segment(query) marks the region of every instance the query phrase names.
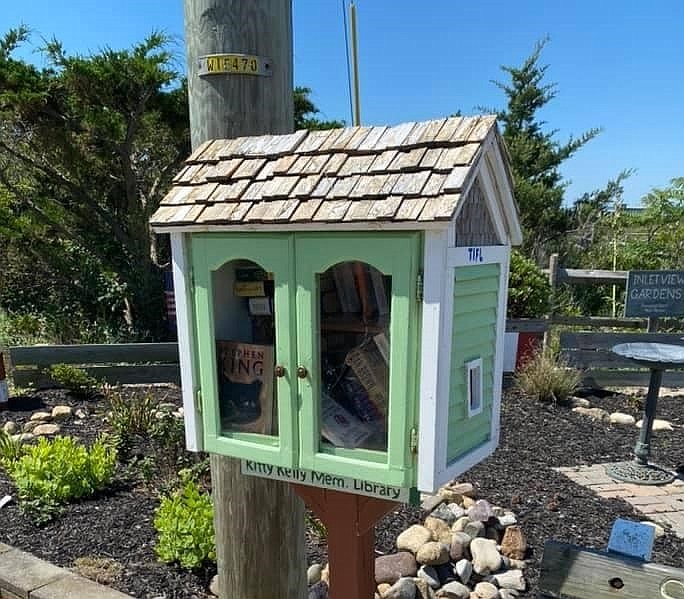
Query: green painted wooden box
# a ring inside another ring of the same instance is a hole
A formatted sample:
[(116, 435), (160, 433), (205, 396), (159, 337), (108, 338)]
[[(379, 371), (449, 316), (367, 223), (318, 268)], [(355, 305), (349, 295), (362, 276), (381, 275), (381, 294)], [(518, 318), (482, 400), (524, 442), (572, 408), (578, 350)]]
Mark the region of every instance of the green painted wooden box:
[(387, 127), (366, 127), (210, 141), (193, 153), (151, 222), (157, 231), (171, 233), (188, 448), (240, 458), (245, 473), (408, 501), (409, 490), (432, 491), (492, 453), (498, 441), (507, 278), (510, 247), (521, 239), (505, 151), (493, 116), (445, 119)]

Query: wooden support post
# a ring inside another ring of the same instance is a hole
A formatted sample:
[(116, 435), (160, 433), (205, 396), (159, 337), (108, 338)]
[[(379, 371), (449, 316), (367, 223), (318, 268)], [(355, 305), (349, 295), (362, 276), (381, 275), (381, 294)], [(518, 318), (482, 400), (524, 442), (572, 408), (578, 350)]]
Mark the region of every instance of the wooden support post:
[(374, 529), (376, 522), (395, 507), (397, 503), (380, 499), (314, 487), (292, 484), (294, 490), (325, 525), (327, 530), (328, 551), (330, 575), (329, 599), (368, 599), (373, 597), (376, 589), (374, 569), (375, 558), (374, 551), (375, 538)]
[[(551, 290), (551, 298), (552, 304), (548, 316), (549, 321), (553, 320), (554, 310), (554, 305), (556, 290), (558, 282), (559, 260), (559, 254), (555, 253), (550, 256), (548, 277)], [(544, 331), (543, 344), (544, 349), (548, 348), (550, 344), (551, 336), (550, 326)]]
[[(243, 135), (291, 133), (294, 126), (292, 47), (292, 0), (184, 0), (191, 135), (193, 150), (208, 139), (231, 138)], [(240, 461), (214, 455), (211, 460), (220, 597), (234, 599), (252, 599), (261, 598), (298, 599), (306, 595), (306, 561), (304, 547), (304, 505), (286, 484), (240, 474)], [(271, 76), (239, 74), (219, 74), (199, 76), (199, 56), (228, 53), (255, 55), (270, 61)], [(269, 567), (255, 571), (255, 565), (261, 560), (264, 546), (275, 551)]]

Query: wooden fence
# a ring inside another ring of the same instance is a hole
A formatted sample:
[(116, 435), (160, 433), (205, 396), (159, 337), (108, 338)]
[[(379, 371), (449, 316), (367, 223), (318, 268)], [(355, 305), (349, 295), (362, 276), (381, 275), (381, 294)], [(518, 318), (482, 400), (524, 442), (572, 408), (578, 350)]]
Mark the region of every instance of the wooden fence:
[(159, 383), (180, 383), (180, 377), (178, 348), (176, 343), (137, 343), (131, 344), (38, 346), (12, 347), (9, 351), (11, 377), (15, 386), (24, 387), (31, 385), (37, 388), (43, 388), (55, 385), (49, 375), (49, 367), (55, 364), (64, 363), (80, 367), (99, 380), (114, 384)]

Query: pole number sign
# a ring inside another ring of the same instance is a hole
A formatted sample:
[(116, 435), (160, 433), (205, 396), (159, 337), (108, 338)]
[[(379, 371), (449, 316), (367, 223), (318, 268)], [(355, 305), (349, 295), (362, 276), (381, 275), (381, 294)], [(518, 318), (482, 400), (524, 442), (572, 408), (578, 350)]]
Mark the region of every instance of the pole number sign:
[(625, 317), (671, 317), (684, 316), (684, 271), (630, 271), (628, 277), (625, 306)]
[(253, 55), (230, 53), (232, 54), (217, 54), (205, 55), (198, 58), (198, 74), (202, 77), (216, 75), (237, 75), (268, 76), (272, 76), (271, 63), (270, 59), (265, 58)]

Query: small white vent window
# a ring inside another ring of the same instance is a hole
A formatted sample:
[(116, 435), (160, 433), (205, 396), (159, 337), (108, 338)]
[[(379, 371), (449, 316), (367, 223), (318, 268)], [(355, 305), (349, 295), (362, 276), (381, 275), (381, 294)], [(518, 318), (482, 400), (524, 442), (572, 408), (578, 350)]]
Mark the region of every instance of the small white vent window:
[(466, 363), (466, 375), (468, 411), (468, 417), (472, 417), (482, 412), (483, 406), (483, 384), (482, 359), (479, 358)]

